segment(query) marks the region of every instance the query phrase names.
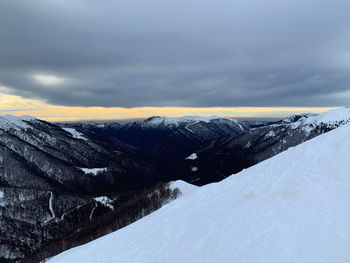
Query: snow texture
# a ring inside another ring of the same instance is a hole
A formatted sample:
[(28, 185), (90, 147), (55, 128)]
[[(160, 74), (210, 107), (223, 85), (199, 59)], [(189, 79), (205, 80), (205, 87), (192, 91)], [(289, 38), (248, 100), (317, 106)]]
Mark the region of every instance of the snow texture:
[(170, 185), (170, 189), (175, 190), (173, 189), (178, 188), (180, 191), (182, 195), (186, 195), (192, 192), (199, 187), (188, 183), (181, 180), (176, 180), (178, 181), (171, 182)]
[(192, 153), (191, 155), (186, 158), (186, 160), (196, 160), (198, 157), (196, 153)]
[(161, 117), (157, 116), (147, 119), (141, 124), (145, 127), (160, 126), (160, 125), (177, 127), (182, 124), (193, 124), (201, 122), (209, 123), (213, 120), (223, 119), (228, 120), (234, 122), (243, 130), (242, 124), (241, 126), (236, 119), (224, 118), (217, 116), (206, 117), (200, 116), (186, 116), (178, 118), (173, 118)]
[(244, 131), (244, 129), (242, 125), (237, 121), (239, 120), (233, 119), (228, 119), (231, 120), (237, 124), (242, 131)]
[(102, 197), (98, 197), (94, 198), (94, 200), (100, 203), (106, 207), (111, 208), (109, 209), (114, 210), (114, 206), (111, 204), (113, 203), (111, 199), (105, 196), (100, 196)]
[(29, 125), (26, 123), (34, 120), (36, 120), (35, 118), (28, 116), (22, 116), (18, 117), (11, 115), (0, 115), (0, 128), (4, 129), (5, 130), (15, 129), (16, 130), (20, 130), (24, 129), (29, 128)]
[[(274, 131), (272, 130), (270, 131), (268, 131), (270, 132), (266, 134), (265, 137), (269, 138), (270, 137), (274, 137), (276, 135)], [(248, 148), (249, 148), (249, 147), (248, 146)]]
[(350, 108), (346, 107), (347, 108), (342, 108), (330, 110), (322, 114), (316, 115), (309, 115), (305, 118), (302, 118), (296, 122), (291, 124), (291, 127), (294, 128), (303, 127), (305, 132), (307, 133), (307, 134), (311, 132), (312, 128), (312, 126), (316, 126), (322, 124), (324, 124), (328, 126), (333, 126), (341, 124), (343, 125), (349, 123), (350, 123)]
[(3, 206), (7, 205), (6, 204), (3, 200), (4, 196), (4, 193), (1, 189), (0, 192), (0, 207)]
[(251, 143), (249, 140), (246, 145), (245, 144), (244, 148), (247, 149), (251, 147)]
[(91, 174), (95, 176), (98, 175), (99, 172), (102, 172), (107, 170), (107, 168), (78, 168), (80, 169), (86, 174)]
[(53, 207), (53, 194), (54, 193), (50, 192), (49, 205), (49, 209), (51, 213), (52, 217), (53, 220), (56, 216), (55, 215), (55, 213)]
[(91, 211), (89, 216), (89, 220), (92, 220), (93, 215), (95, 210), (98, 206), (96, 202), (94, 206), (94, 207)]
[(191, 170), (193, 172), (197, 172), (198, 171), (198, 167), (192, 167)]
[(80, 133), (73, 128), (61, 128), (64, 130), (68, 132), (73, 136), (71, 137), (78, 139), (86, 140), (88, 139), (84, 137), (83, 134)]
[(350, 256), (350, 195), (350, 125), (346, 125), (288, 150), (222, 181), (201, 187), (164, 206), (159, 210), (124, 228), (82, 246), (68, 250), (49, 260), (50, 263), (91, 262), (137, 262), (168, 263), (187, 262), (198, 263), (221, 262), (257, 263), (255, 262), (282, 263), (296, 262), (301, 263), (319, 262), (348, 263)]
[(328, 124), (334, 124), (343, 121), (349, 122), (350, 120), (350, 108), (342, 108), (338, 109), (330, 110), (322, 114), (306, 118), (304, 124), (319, 124), (323, 123)]

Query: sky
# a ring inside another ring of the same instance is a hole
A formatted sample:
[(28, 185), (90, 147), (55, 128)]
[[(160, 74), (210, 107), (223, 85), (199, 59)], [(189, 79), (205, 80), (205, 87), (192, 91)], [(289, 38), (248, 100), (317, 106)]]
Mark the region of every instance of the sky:
[(349, 105), (350, 97), (350, 1), (344, 0), (152, 0), (145, 1), (127, 0), (49, 0), (2, 0), (0, 4), (0, 114), (31, 115), (48, 120), (126, 119), (147, 117), (155, 115), (174, 117), (185, 115), (212, 115), (246, 117), (278, 117), (301, 112), (321, 112), (331, 108)]

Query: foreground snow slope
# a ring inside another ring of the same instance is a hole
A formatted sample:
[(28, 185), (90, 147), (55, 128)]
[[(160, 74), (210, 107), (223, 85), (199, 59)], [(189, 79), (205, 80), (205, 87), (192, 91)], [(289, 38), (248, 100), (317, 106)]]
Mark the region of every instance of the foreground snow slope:
[(344, 108), (333, 109), (321, 114), (317, 115), (307, 114), (305, 115), (296, 122), (291, 125), (295, 126), (318, 125), (323, 124), (329, 126), (338, 126), (350, 123), (350, 107), (346, 107)]
[(195, 189), (192, 193), (183, 196), (148, 216), (120, 230), (82, 246), (67, 251), (51, 259), (49, 263), (88, 262), (153, 262), (192, 262), (232, 262), (236, 263), (245, 262), (257, 263), (264, 262), (289, 263), (350, 262), (350, 125), (346, 125), (333, 131), (315, 138), (228, 178), (221, 182)]
[(193, 185), (181, 180), (178, 180), (170, 183), (170, 187), (171, 189), (175, 189), (176, 188), (180, 190), (182, 196), (183, 195), (188, 195), (186, 194), (190, 193), (199, 188), (198, 186)]

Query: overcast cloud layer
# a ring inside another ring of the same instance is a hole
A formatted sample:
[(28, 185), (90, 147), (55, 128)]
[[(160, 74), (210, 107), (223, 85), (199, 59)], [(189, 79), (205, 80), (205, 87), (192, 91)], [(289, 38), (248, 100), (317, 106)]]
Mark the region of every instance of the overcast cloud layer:
[(148, 106), (179, 106), (200, 107), (223, 106), (342, 106), (350, 103), (350, 0), (344, 0), (191, 0), (99, 0), (40, 0), (23, 1), (19, 0), (2, 0), (0, 4), (0, 86), (7, 92), (25, 97), (45, 99), (51, 104), (74, 106), (118, 106), (125, 107)]

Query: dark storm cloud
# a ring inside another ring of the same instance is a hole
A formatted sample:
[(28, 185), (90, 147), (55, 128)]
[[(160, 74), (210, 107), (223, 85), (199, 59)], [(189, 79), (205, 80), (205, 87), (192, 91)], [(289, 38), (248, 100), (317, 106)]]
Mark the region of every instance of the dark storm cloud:
[[(346, 0), (321, 1), (317, 0), (264, 0), (239, 1), (217, 0), (160, 0), (138, 1), (134, 0), (72, 1), (65, 0), (39, 1), (4, 0), (0, 2), (0, 86), (5, 86), (14, 94), (26, 97), (44, 99), (53, 104), (76, 106), (121, 106), (125, 107), (144, 106), (189, 106), (198, 107), (221, 106), (340, 106), (350, 103), (350, 33), (350, 2)], [(46, 85), (37, 81), (34, 75), (55, 76), (64, 82)]]

